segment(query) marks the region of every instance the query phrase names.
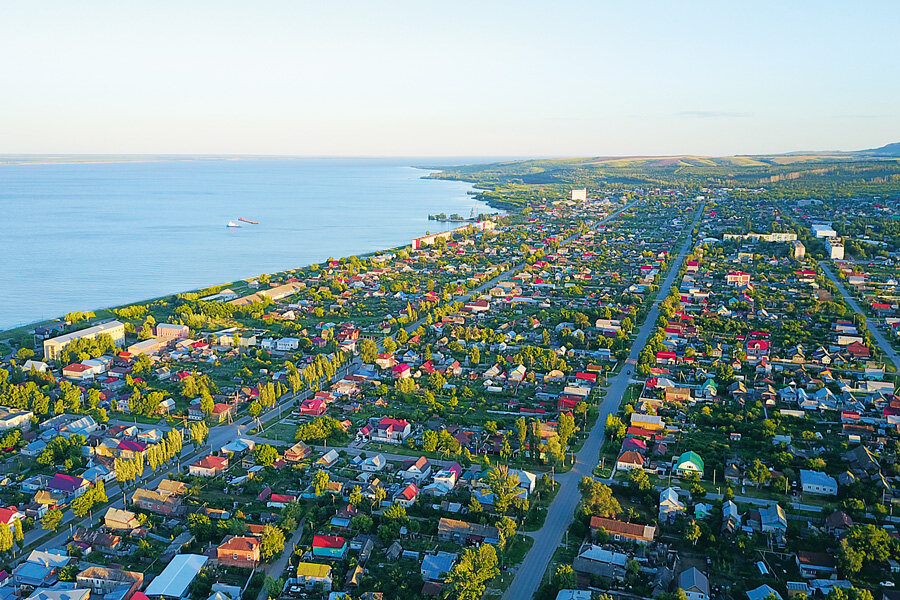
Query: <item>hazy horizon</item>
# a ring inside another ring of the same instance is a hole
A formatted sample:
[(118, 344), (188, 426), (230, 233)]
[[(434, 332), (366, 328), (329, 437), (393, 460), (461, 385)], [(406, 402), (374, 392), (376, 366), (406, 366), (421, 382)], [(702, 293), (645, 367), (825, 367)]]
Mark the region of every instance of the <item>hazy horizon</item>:
[(76, 5), (58, 1), (4, 4), (0, 46), (10, 58), (0, 66), (0, 78), (7, 92), (0, 99), (0, 155), (182, 155), (386, 158), (647, 156), (768, 154), (801, 151), (830, 152), (878, 147), (900, 139), (900, 114), (895, 107), (900, 78), (890, 76), (900, 43), (892, 28), (900, 19), (900, 4), (872, 1), (864, 9), (838, 2), (754, 3), (752, 7), (713, 2), (673, 3), (511, 2), (426, 5), (405, 0), (381, 5), (351, 0), (341, 5), (279, 1), (252, 8), (237, 2), (156, 3), (142, 6), (102, 1)]

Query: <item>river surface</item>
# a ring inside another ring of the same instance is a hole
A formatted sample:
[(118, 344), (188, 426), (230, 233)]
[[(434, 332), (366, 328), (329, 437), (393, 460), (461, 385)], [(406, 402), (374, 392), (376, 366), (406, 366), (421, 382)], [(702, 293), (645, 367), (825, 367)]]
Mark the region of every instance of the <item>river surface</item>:
[[(495, 212), (466, 193), (473, 188), (468, 183), (421, 179), (427, 172), (410, 166), (410, 161), (379, 159), (288, 159), (280, 160), (224, 160), (62, 164), (0, 164), (0, 330), (55, 317), (70, 311), (94, 310), (254, 276), (410, 243), (411, 238), (454, 226), (427, 220), (428, 214)], [(227, 229), (226, 224), (242, 217), (260, 223)]]

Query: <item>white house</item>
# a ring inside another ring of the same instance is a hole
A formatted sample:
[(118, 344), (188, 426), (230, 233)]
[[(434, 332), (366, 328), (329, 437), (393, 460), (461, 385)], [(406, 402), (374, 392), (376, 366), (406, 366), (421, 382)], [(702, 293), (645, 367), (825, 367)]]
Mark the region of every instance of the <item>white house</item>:
[(801, 470), (800, 475), (802, 492), (826, 495), (837, 495), (838, 483), (834, 478), (822, 472), (807, 470)]

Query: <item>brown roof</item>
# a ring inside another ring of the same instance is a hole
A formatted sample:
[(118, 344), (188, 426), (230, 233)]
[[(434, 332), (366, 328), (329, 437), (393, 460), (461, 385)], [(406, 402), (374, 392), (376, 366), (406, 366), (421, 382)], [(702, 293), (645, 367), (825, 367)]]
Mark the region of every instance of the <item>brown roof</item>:
[(620, 455), (617, 461), (622, 463), (636, 465), (643, 465), (644, 461), (643, 457), (635, 451), (631, 450), (627, 450)]
[(596, 516), (591, 518), (590, 525), (592, 529), (597, 529), (602, 528), (611, 534), (615, 534), (630, 538), (651, 541), (655, 534), (655, 527), (647, 526), (635, 523), (625, 522)]
[(258, 547), (260, 542), (254, 537), (239, 537), (235, 536), (225, 540), (218, 548), (222, 550), (246, 552), (252, 552)]

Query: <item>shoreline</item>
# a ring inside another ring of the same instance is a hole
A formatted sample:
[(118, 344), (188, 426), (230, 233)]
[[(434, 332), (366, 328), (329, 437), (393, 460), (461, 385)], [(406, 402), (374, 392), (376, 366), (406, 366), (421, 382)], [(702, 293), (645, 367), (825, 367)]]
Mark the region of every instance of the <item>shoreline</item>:
[[(256, 273), (247, 277), (239, 277), (227, 282), (210, 283), (199, 287), (174, 291), (141, 299), (109, 305), (77, 312), (86, 312), (99, 313), (152, 302), (157, 300), (164, 299), (187, 293), (197, 293), (201, 290), (219, 286), (227, 287), (249, 281), (259, 276), (262, 273)], [(30, 330), (40, 326), (61, 321), (65, 313), (54, 317), (36, 320), (10, 327), (0, 328), (0, 342), (4, 342), (25, 334)], [(362, 259), (385, 253), (397, 252), (410, 247), (409, 243), (373, 250), (367, 252), (347, 255), (346, 258), (357, 257)], [(499, 207), (479, 198), (477, 194), (471, 194), (477, 189), (469, 182), (463, 183), (470, 183), (472, 189), (468, 192), (470, 197), (486, 205), (493, 210), (501, 212), (495, 218), (502, 219), (516, 212), (509, 207)], [(430, 167), (408, 165), (406, 166), (426, 173), (417, 179), (426, 180), (440, 180), (428, 176), (432, 173), (438, 173), (443, 171)], [(268, 274), (277, 275), (293, 270), (305, 269), (320, 261), (301, 265), (283, 268)], [(159, 162), (171, 162), (165, 158), (157, 161), (150, 160), (144, 161), (124, 161), (121, 164)], [(118, 164), (102, 162), (89, 162), (87, 163), (23, 163), (26, 164)], [(225, 160), (222, 156), (207, 160)], [(419, 235), (425, 235), (428, 230), (424, 229)], [(278, 159), (274, 157), (262, 157), (266, 159)], [(6, 163), (0, 162), (0, 166), (13, 163)], [(286, 157), (285, 160), (290, 160), (295, 157)], [(427, 221), (426, 223), (436, 223), (436, 221)]]

